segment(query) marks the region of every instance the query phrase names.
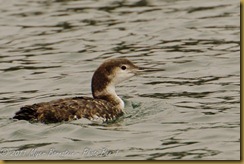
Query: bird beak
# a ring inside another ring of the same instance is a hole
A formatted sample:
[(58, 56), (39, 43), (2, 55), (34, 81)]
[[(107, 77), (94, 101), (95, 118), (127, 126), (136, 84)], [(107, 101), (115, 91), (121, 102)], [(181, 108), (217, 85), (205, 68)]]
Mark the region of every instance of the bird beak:
[(148, 68), (142, 67), (137, 67), (139, 68), (135, 71), (135, 75), (140, 75), (145, 73), (147, 69)]
[(165, 69), (150, 68), (144, 67), (137, 67), (139, 68), (135, 71), (135, 75), (139, 75), (151, 73), (161, 71), (165, 71)]

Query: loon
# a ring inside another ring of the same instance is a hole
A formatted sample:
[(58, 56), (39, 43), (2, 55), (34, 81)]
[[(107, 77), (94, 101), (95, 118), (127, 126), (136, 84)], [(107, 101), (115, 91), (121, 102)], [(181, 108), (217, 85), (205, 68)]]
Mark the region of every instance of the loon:
[(89, 97), (76, 97), (59, 99), (48, 102), (44, 102), (38, 103), (32, 105), (28, 105), (21, 107), (19, 111), (15, 113), (14, 119), (22, 120), (26, 120), (31, 122), (52, 123), (75, 120), (83, 118), (86, 118), (90, 120), (102, 120), (102, 122), (108, 122), (113, 121), (124, 114), (124, 103), (122, 99), (116, 94), (115, 90), (115, 86), (123, 81), (141, 73), (143, 69), (135, 65), (129, 60), (125, 58), (114, 58), (107, 60), (100, 65), (94, 73), (92, 78), (91, 85), (92, 92), (93, 98)]

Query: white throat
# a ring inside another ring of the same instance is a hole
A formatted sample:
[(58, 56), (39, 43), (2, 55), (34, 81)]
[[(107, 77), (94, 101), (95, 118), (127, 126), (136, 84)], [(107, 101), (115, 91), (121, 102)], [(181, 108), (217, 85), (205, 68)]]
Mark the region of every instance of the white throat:
[(111, 95), (114, 100), (118, 102), (119, 102), (119, 103), (118, 107), (123, 110), (124, 108), (124, 103), (122, 99), (116, 94), (115, 90), (115, 86), (113, 84), (109, 84), (106, 88), (106, 92), (110, 95)]

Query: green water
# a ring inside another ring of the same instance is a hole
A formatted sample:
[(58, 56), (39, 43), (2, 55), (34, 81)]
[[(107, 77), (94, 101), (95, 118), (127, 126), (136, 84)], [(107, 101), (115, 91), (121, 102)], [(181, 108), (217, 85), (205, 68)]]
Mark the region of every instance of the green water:
[[(0, 113), (0, 159), (45, 159), (106, 160), (110, 159), (131, 160), (240, 160), (240, 154), (240, 2), (235, 0), (207, 0), (203, 1), (189, 0), (98, 0), (81, 1), (73, 0), (16, 0), (6, 1), (2, 0), (0, 8)], [(95, 125), (86, 120), (78, 120), (71, 122), (45, 125), (40, 123), (32, 124), (26, 121), (19, 121), (10, 119), (19, 108), (24, 105), (66, 97), (79, 96), (91, 96), (90, 81), (93, 72), (105, 59), (114, 57), (126, 57), (140, 66), (152, 68), (156, 70), (144, 75), (133, 78), (117, 87), (117, 93), (124, 99), (126, 106), (126, 115), (113, 124)]]

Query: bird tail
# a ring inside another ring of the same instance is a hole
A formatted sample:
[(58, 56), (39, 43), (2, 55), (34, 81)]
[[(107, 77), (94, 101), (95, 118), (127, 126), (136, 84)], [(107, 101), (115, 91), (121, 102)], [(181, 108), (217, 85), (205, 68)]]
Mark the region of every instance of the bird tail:
[(21, 107), (19, 111), (15, 113), (15, 117), (14, 115), (13, 119), (24, 120), (35, 120), (36, 118), (36, 109), (32, 106), (23, 106), (25, 107)]

